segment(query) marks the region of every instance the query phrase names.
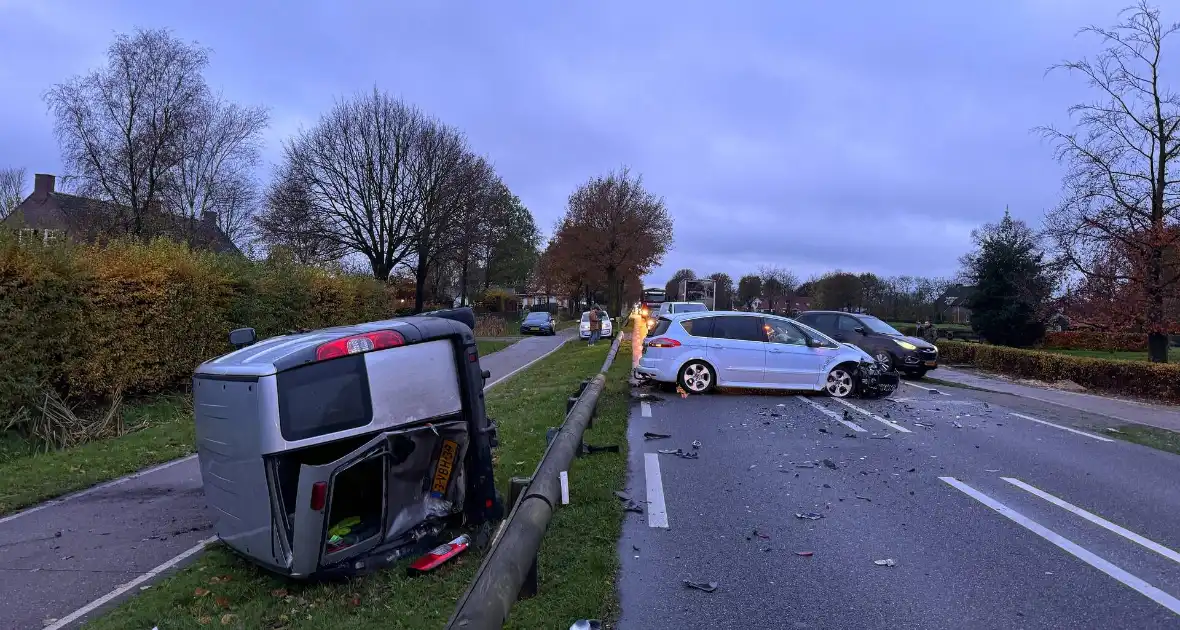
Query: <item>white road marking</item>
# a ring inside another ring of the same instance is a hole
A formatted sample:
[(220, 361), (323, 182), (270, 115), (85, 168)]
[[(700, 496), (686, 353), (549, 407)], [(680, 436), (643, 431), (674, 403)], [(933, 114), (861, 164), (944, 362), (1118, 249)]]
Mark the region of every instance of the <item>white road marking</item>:
[(817, 410), (834, 420), (857, 432), (867, 432), (867, 430), (855, 423), (844, 419), (842, 416), (811, 400), (798, 394), (796, 398), (805, 402), (813, 407)]
[(561, 348), (565, 343), (569, 341), (571, 337), (565, 337), (557, 346), (540, 356), (517, 368), (500, 377), (485, 385), (485, 391), (533, 365), (534, 364), (549, 356)]
[(870, 417), (902, 433), (911, 433), (910, 430), (889, 420), (876, 415), (866, 410), (839, 398), (834, 398), (835, 401), (857, 411), (862, 414)]
[(149, 581), (188, 558), (202, 551), (206, 546), (215, 541), (217, 537), (211, 537), (201, 541), (184, 552), (134, 579), (124, 584), (107, 594), (95, 600), (64, 617), (59, 619), (51, 625), (46, 626), (41, 630), (61, 630), (75, 621), (142, 584)]
[(1042, 420), (1026, 415), (1010, 411), (1010, 415), (1038, 423), (1076, 434), (1105, 442), (1113, 442), (1114, 439), (1105, 437), (1063, 426)]
[(641, 402), (641, 413), (642, 417), (652, 417), (651, 407), (648, 402)]
[(569, 490), (568, 471), (562, 471), (559, 473), (559, 477), (561, 496), (561, 501), (563, 505), (569, 505)]
[(188, 456), (160, 464), (118, 479), (103, 483), (81, 491), (48, 501), (22, 511), (0, 518), (0, 524), (5, 523), (78, 498), (92, 494), (171, 467), (197, 458), (196, 453)]
[(645, 474), (646, 480), (647, 520), (650, 527), (668, 528), (669, 524), (659, 463), (659, 453), (645, 453)]
[(1044, 491), (1011, 477), (1001, 477), (1002, 480), (1026, 491), (1108, 530), (1132, 541), (1173, 561), (1180, 563), (1180, 553), (1104, 519), (1088, 511)]
[(1028, 518), (989, 496), (952, 477), (940, 477), (939, 479), (1016, 523), (1029, 530), (1079, 559), (1177, 614), (1180, 614), (1180, 601), (1156, 587), (1091, 552), (1051, 530)]
[(918, 385), (908, 381), (902, 381), (907, 385), (928, 391), (931, 391), (938, 394), (946, 396), (950, 396), (950, 394), (946, 393), (934, 388)]

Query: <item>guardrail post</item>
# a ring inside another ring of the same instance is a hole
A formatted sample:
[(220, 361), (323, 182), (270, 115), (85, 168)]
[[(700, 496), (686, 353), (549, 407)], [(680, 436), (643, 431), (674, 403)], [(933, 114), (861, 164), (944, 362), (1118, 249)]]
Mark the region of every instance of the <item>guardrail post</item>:
[[(538, 585), (537, 560), (534, 556), (527, 574), (518, 594), (518, 599), (523, 599), (532, 597), (536, 595), (538, 591)], [(525, 477), (514, 477), (510, 479), (509, 498), (511, 506), (515, 506), (520, 496), (527, 489), (533, 478)]]

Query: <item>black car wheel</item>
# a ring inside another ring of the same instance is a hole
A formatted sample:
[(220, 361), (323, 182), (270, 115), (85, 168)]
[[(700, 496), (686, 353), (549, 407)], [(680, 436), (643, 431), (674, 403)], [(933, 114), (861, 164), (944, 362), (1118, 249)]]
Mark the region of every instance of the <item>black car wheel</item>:
[(712, 390), (715, 385), (715, 378), (713, 368), (702, 361), (692, 360), (685, 364), (681, 369), (678, 376), (678, 384), (687, 392), (693, 394), (703, 394)]
[(887, 351), (882, 349), (883, 350), (877, 350), (874, 354), (874, 358), (882, 365), (884, 370), (887, 371), (892, 370), (895, 362), (891, 354)]
[(851, 396), (855, 389), (854, 368), (847, 364), (842, 364), (832, 369), (827, 378), (825, 386), (825, 391), (831, 396), (837, 398), (845, 398)]

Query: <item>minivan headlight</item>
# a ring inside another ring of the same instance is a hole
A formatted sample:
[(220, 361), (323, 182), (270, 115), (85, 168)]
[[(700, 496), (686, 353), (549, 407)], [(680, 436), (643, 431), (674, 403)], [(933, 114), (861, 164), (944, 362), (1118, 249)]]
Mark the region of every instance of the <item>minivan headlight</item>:
[(916, 350), (917, 346), (911, 343), (902, 340), (894, 339), (895, 343), (896, 343), (901, 347), (907, 350)]

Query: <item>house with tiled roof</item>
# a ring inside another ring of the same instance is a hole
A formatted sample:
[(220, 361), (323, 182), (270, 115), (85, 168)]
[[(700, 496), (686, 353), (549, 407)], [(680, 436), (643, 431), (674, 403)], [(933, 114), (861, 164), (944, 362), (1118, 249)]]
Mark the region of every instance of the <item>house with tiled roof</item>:
[(959, 324), (970, 324), (971, 310), (967, 305), (968, 299), (976, 287), (956, 284), (947, 288), (945, 292), (941, 295), (936, 304), (942, 316), (942, 321), (946, 323)]
[[(54, 175), (36, 174), (33, 193), (13, 209), (3, 223), (4, 227), (17, 231), (22, 240), (28, 238), (44, 241), (66, 239), (84, 243), (97, 243), (133, 233), (131, 211), (126, 206), (55, 191), (56, 179)], [(191, 247), (220, 253), (242, 254), (240, 250), (217, 224), (216, 212), (205, 212), (201, 218), (183, 217), (157, 209), (149, 209), (141, 213), (138, 233), (149, 236), (167, 238), (188, 243)]]

